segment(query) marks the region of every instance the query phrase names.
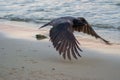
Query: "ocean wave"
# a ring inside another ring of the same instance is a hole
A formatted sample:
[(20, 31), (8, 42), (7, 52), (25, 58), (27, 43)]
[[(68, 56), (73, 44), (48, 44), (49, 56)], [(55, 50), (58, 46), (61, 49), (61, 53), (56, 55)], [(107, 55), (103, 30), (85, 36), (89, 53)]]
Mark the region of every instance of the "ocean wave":
[(119, 26), (115, 26), (108, 24), (92, 24), (92, 26), (98, 28), (109, 29), (120, 30), (120, 26), (118, 25)]
[(120, 6), (120, 3), (116, 3), (115, 5)]
[(31, 20), (32, 19), (23, 18), (15, 17), (9, 18), (11, 17), (7, 18), (9, 17), (0, 17), (0, 19), (4, 19), (12, 21), (19, 21), (26, 22), (30, 22)]
[(118, 29), (119, 30), (120, 30), (120, 26), (116, 28)]
[(30, 18), (18, 17), (14, 17), (10, 15), (2, 17), (0, 17), (0, 19), (3, 19), (12, 21), (25, 22), (32, 22), (37, 24), (44, 23), (45, 23), (51, 20), (52, 19), (46, 18), (40, 18), (34, 19), (36, 18)]
[[(39, 18), (30, 18), (18, 17), (14, 17), (10, 15), (7, 16), (1, 17), (0, 18), (1, 19), (3, 19), (13, 21), (24, 22), (28, 22), (37, 24), (41, 24), (42, 23), (43, 24), (48, 22), (52, 20), (52, 18), (41, 18), (43, 17)], [(109, 29), (120, 30), (120, 25), (116, 26), (115, 26), (108, 24), (91, 24), (91, 26), (96, 28), (100, 28), (103, 29), (101, 28), (105, 29)]]

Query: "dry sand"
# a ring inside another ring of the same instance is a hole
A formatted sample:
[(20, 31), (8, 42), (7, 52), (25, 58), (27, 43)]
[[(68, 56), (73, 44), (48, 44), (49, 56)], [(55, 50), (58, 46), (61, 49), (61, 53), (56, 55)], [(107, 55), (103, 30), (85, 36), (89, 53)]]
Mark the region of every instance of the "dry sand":
[(29, 28), (22, 25), (8, 24), (6, 24), (0, 23), (0, 72), (0, 80), (120, 80), (120, 45), (115, 44), (111, 45), (105, 45), (102, 41), (98, 40), (79, 37), (76, 38), (81, 42), (81, 47), (83, 50), (83, 52), (81, 52), (82, 57), (77, 60), (68, 61), (70, 60), (64, 60), (53, 47), (49, 39), (41, 40), (39, 41), (35, 39), (35, 35), (39, 33), (43, 34), (48, 35), (48, 29), (44, 28), (46, 29), (38, 30), (37, 28), (29, 27)]

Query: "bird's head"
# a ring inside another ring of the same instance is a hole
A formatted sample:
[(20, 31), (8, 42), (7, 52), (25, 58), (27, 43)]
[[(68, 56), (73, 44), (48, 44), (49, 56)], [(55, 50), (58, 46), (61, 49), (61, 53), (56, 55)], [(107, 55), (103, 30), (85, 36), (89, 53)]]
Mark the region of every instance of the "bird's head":
[(77, 19), (82, 23), (84, 24), (82, 25), (89, 25), (86, 19), (82, 17), (78, 17)]
[(74, 18), (73, 23), (77, 26), (90, 26), (86, 20), (84, 19), (86, 18), (80, 17), (79, 17), (75, 19)]

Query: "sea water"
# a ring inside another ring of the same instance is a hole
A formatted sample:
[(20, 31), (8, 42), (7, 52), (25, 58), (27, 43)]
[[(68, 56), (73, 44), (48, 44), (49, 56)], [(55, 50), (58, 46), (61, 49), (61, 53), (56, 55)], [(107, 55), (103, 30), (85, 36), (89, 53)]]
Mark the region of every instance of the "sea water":
[(0, 20), (15, 21), (19, 22), (23, 22), (37, 24), (43, 24), (50, 21), (51, 20), (58, 17), (68, 16), (83, 17), (91, 24), (94, 29), (105, 37), (105, 38), (115, 40), (113, 41), (120, 42), (120, 0), (0, 0)]

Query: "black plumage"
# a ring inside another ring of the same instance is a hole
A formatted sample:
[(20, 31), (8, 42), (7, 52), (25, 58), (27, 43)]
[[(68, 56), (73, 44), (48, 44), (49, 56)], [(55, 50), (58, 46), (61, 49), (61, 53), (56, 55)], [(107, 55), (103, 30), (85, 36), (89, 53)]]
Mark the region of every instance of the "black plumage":
[(54, 48), (56, 48), (56, 49), (59, 53), (59, 54), (63, 56), (64, 59), (66, 59), (66, 55), (70, 61), (71, 59), (71, 53), (72, 55), (76, 60), (78, 55), (80, 58), (81, 56), (81, 54), (80, 56), (79, 51), (82, 51), (79, 46), (79, 43), (75, 37), (73, 33), (75, 31), (82, 32), (90, 35), (96, 37), (94, 38), (99, 38), (105, 42), (106, 44), (110, 44), (109, 41), (106, 40), (99, 36), (93, 29), (89, 24), (83, 17), (78, 17), (78, 18), (67, 16), (69, 17), (62, 17), (54, 19), (46, 24), (40, 27), (41, 28), (42, 28), (49, 25), (52, 26), (53, 26), (50, 31), (50, 34), (49, 34), (51, 42), (53, 43)]

